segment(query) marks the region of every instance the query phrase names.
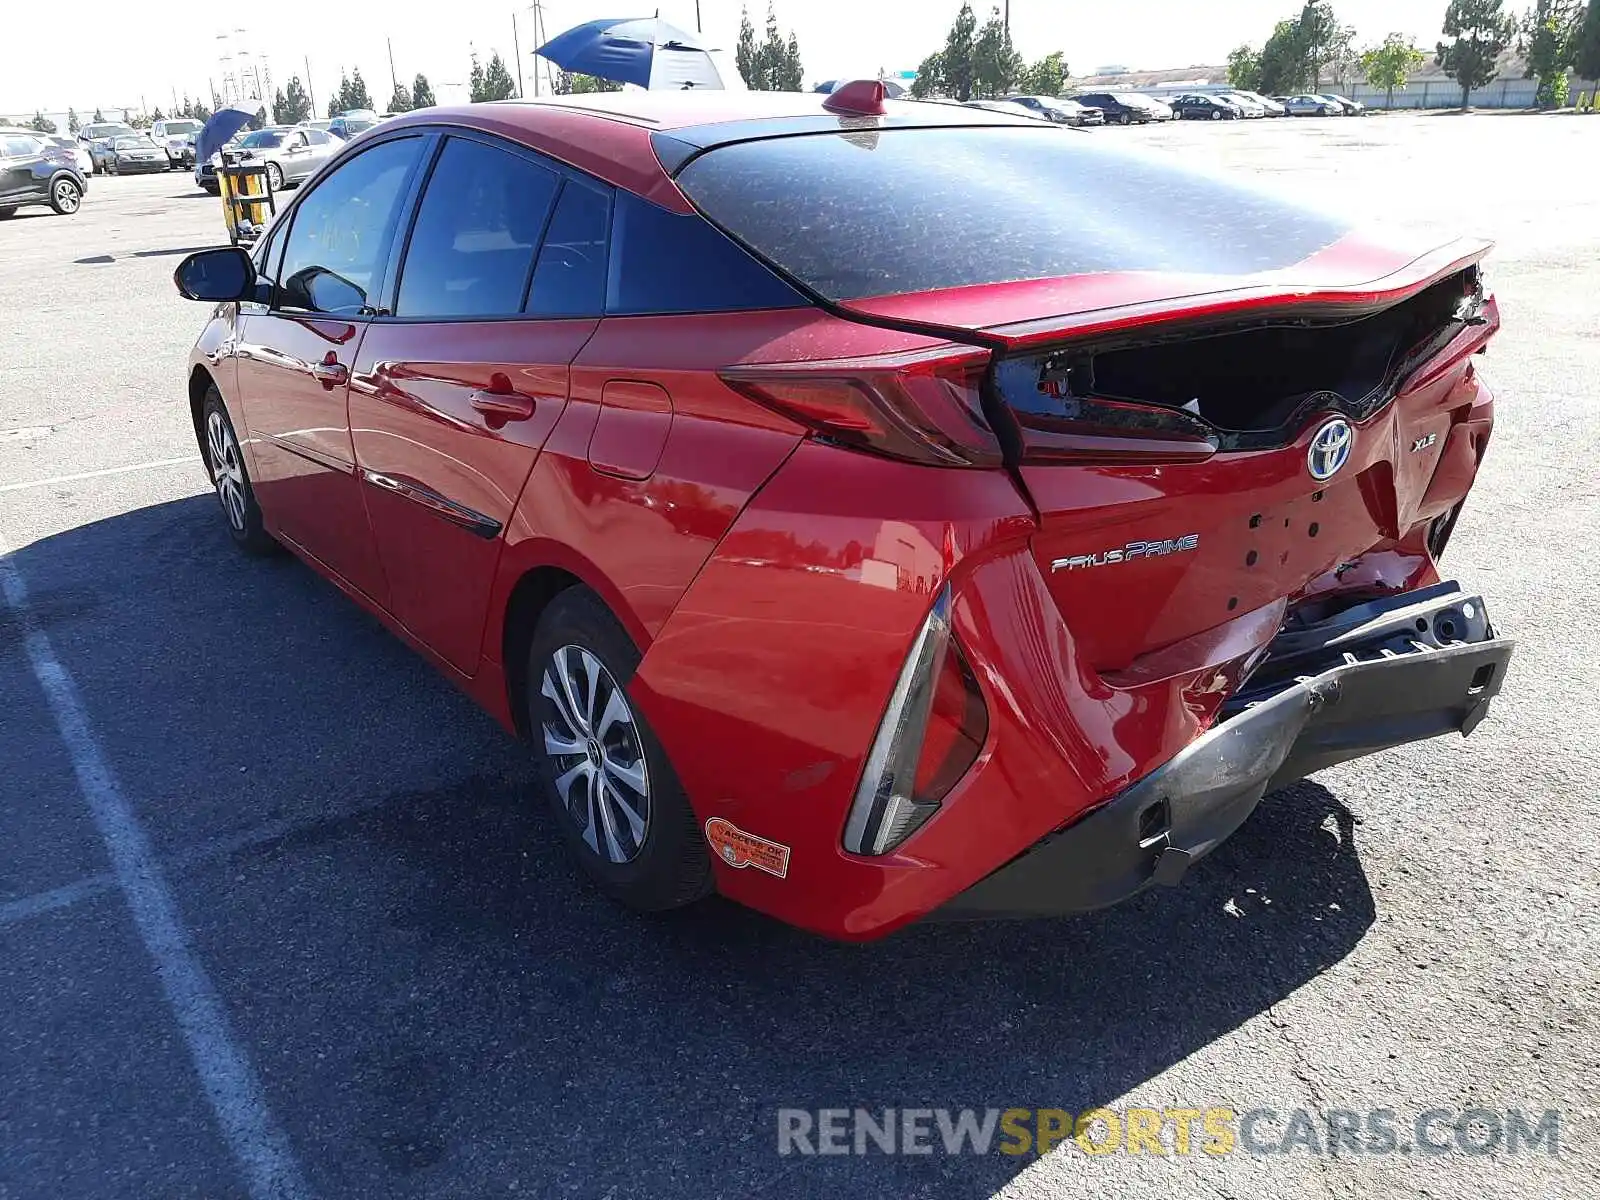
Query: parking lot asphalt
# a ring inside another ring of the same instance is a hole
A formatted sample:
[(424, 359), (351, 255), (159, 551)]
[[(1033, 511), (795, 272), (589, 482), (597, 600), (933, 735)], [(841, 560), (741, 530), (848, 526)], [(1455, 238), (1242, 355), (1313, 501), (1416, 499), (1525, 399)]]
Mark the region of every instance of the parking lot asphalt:
[[(717, 900), (659, 919), (623, 913), (583, 885), (531, 796), (528, 756), (464, 698), (303, 566), (233, 554), (202, 473), (183, 397), (184, 357), (205, 316), (169, 284), (178, 255), (222, 236), (220, 205), (183, 175), (95, 180), (76, 218), (30, 209), (0, 224), (0, 825), (0, 1197), (677, 1197), (1592, 1196), (1600, 1167), (1600, 654), (1594, 616), (1600, 537), (1600, 194), (1576, 168), (1600, 152), (1600, 119), (1478, 114), (1094, 130), (1235, 170), (1359, 216), (1499, 239), (1488, 269), (1506, 324), (1483, 368), (1498, 392), (1498, 424), (1484, 469), (1444, 562), (1520, 643), (1502, 698), (1472, 739), (1429, 742), (1334, 769), (1276, 796), (1181, 886), (1075, 921), (916, 927), (872, 946), (831, 945)], [(1086, 1154), (1071, 1142), (1045, 1156), (779, 1156), (779, 1108), (1087, 1108), (1095, 1105), (1416, 1113), (1431, 1108), (1561, 1110), (1559, 1153)]]

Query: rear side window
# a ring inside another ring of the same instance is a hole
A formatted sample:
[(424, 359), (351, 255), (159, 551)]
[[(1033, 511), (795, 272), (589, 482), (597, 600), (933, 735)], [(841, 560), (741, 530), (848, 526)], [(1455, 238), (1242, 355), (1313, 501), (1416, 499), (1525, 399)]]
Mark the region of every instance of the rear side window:
[(612, 315), (662, 314), (797, 307), (807, 303), (797, 292), (697, 214), (677, 215), (627, 192), (618, 192), (614, 209), (606, 309)]
[[(1348, 223), (1310, 207), (1261, 193), (1246, 185), (1193, 171), (1175, 160), (1109, 145), (1102, 139), (1044, 126), (878, 130), (775, 138), (725, 145), (690, 161), (676, 180), (699, 209), (755, 251), (830, 299), (841, 300), (1100, 272), (1141, 270), (1229, 274), (1286, 268), (1343, 236)], [(692, 259), (682, 264), (686, 273), (704, 270)]]
[(424, 193), (403, 262), (395, 313), (402, 317), (484, 317), (519, 314), (535, 253), (559, 183), (557, 174), (515, 154), (471, 140), (449, 138), (435, 165)]
[(527, 310), (530, 315), (546, 317), (597, 317), (604, 314), (610, 205), (608, 192), (569, 180), (563, 187), (541, 249), (531, 285)]

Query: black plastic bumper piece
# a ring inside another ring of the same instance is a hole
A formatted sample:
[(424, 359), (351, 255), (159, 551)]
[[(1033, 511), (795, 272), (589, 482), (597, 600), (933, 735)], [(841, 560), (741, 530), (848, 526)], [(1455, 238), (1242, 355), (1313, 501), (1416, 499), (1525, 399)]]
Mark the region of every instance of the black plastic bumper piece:
[(1215, 726), (1158, 769), (1076, 823), (1052, 834), (948, 903), (935, 920), (1078, 913), (1115, 904), (1153, 884), (1175, 885), (1192, 865), (1238, 829), (1266, 793), (1331, 765), (1406, 743), (1455, 731), (1471, 733), (1500, 689), (1514, 643), (1495, 636), (1480, 596), (1464, 596), (1453, 582), (1360, 606), (1313, 626), (1287, 631), (1270, 645), (1267, 658)]

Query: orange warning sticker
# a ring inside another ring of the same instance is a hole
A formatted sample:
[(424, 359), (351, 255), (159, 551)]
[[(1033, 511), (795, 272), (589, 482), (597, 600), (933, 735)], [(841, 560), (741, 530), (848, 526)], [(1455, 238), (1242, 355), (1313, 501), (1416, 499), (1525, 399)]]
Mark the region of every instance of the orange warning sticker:
[(712, 848), (725, 864), (736, 869), (752, 867), (779, 878), (786, 876), (790, 855), (790, 847), (760, 837), (742, 830), (723, 818), (718, 817), (707, 820), (705, 827), (705, 835)]

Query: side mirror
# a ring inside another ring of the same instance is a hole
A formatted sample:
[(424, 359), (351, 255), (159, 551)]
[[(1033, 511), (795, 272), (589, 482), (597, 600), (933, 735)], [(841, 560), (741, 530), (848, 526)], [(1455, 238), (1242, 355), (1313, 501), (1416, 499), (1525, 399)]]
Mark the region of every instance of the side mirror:
[(185, 299), (214, 302), (245, 301), (255, 298), (256, 271), (250, 255), (241, 248), (232, 246), (198, 251), (189, 255), (180, 262), (173, 275), (175, 288)]

